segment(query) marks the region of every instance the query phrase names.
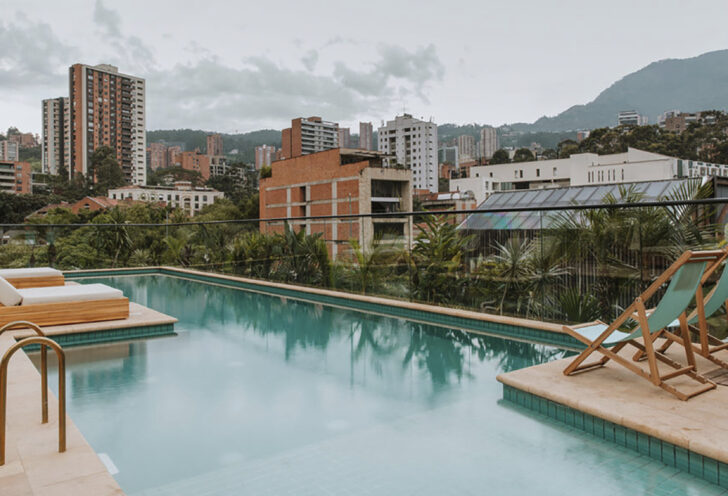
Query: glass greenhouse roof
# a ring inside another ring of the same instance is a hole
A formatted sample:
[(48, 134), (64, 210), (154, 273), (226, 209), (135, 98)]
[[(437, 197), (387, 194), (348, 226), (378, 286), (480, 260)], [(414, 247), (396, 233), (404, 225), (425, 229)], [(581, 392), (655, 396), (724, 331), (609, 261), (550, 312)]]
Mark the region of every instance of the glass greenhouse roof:
[[(595, 205), (604, 203), (606, 197), (610, 194), (617, 198), (620, 198), (620, 187), (633, 187), (635, 191), (642, 194), (641, 202), (659, 201), (677, 190), (687, 179), (667, 180), (605, 185), (578, 186), (532, 190), (522, 190), (494, 193), (478, 206), (477, 210), (491, 210), (529, 207), (538, 208), (567, 207), (577, 205)], [(537, 211), (517, 212), (491, 212), (470, 214), (459, 227), (460, 229), (475, 230), (531, 230), (550, 226), (554, 211), (542, 212)]]

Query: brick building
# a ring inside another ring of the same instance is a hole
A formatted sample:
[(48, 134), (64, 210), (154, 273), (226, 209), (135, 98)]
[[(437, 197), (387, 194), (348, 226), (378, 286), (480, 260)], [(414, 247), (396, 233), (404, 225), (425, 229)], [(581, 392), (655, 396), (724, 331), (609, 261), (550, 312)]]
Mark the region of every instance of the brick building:
[(174, 146), (167, 146), (167, 167), (176, 167), (180, 166), (180, 156), (183, 150), (181, 146), (176, 145)]
[(32, 175), (31, 166), (29, 162), (7, 161), (0, 161), (0, 191), (21, 194), (30, 194), (32, 191)]
[(115, 150), (117, 160), (130, 184), (146, 184), (145, 79), (119, 73), (116, 67), (104, 64), (93, 66), (74, 64), (69, 70), (70, 97), (69, 102), (71, 129), (70, 163), (73, 174), (87, 174), (91, 154), (100, 146), (108, 146)]
[(169, 167), (169, 163), (168, 148), (166, 144), (162, 143), (151, 143), (148, 148), (149, 160), (148, 159), (149, 167), (153, 170)]
[(181, 152), (177, 157), (179, 166), (183, 169), (193, 171), (199, 172), (204, 180), (210, 179), (210, 162), (211, 156), (202, 154), (197, 150), (190, 152)]
[[(271, 177), (260, 179), (260, 219), (398, 212), (412, 211), (412, 172), (407, 169), (385, 167), (385, 156), (379, 152), (336, 148), (320, 152), (274, 162)], [(398, 239), (409, 243), (411, 239), (411, 228), (408, 217), (290, 220), (289, 224), (298, 229), (306, 229), (307, 233), (322, 233), (330, 254), (334, 257), (351, 249), (348, 241), (355, 239), (364, 247), (369, 247), (376, 236), (385, 239)], [(284, 232), (284, 221), (271, 221), (260, 223), (261, 232)]]
[(223, 156), (223, 142), (222, 138), (220, 134), (211, 134), (207, 136), (207, 140), (206, 155), (211, 156)]
[(12, 142), (16, 143), (22, 148), (28, 148), (38, 146), (38, 140), (37, 136), (32, 133), (16, 133), (8, 136), (8, 140)]

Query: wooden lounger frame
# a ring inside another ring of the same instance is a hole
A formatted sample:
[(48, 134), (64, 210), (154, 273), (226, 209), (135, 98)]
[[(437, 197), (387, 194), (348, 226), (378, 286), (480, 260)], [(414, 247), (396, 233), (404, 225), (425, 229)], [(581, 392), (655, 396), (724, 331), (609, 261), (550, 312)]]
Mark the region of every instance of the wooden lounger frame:
[(20, 278), (6, 278), (7, 281), (17, 289), (34, 288), (44, 287), (65, 286), (65, 280), (63, 275), (57, 276), (28, 277)]
[(129, 315), (129, 301), (127, 297), (114, 299), (50, 303), (22, 306), (0, 306), (0, 326), (10, 322), (21, 320), (33, 322), (40, 326), (50, 326), (126, 319)]
[[(597, 323), (607, 325), (600, 321), (574, 326), (563, 326), (564, 331), (588, 346), (566, 368), (563, 372), (567, 376), (603, 367), (610, 359), (684, 401), (692, 397), (716, 388), (716, 384), (698, 373), (694, 356), (693, 346), (684, 346), (687, 366), (683, 366), (655, 349), (654, 336), (648, 325), (648, 311), (645, 304), (685, 263), (706, 262), (706, 268), (703, 273), (714, 270), (725, 257), (725, 250), (707, 250), (705, 251), (686, 251), (638, 297), (597, 338), (592, 341), (580, 335), (575, 329)], [(606, 348), (602, 344), (608, 337), (630, 318), (638, 322), (642, 336), (642, 344), (634, 339), (619, 342), (611, 348)], [(630, 360), (618, 354), (627, 344), (638, 348), (638, 353), (646, 356), (649, 366), (647, 371)], [(686, 392), (680, 390), (666, 383), (667, 380), (683, 375), (700, 384), (699, 388)], [(684, 311), (679, 317), (683, 343), (689, 343), (690, 339), (686, 315)], [(667, 365), (673, 370), (661, 375), (658, 367), (658, 361)], [(601, 354), (601, 358), (589, 363), (583, 363), (594, 352)]]

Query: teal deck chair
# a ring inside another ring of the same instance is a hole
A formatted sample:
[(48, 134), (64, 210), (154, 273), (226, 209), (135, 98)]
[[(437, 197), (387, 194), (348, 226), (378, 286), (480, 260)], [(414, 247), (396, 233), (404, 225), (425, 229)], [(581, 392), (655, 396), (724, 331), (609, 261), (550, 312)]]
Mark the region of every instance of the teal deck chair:
[[(724, 305), (728, 304), (728, 264), (723, 264), (722, 273), (712, 290), (703, 298), (703, 286), (712, 271), (707, 271), (703, 277), (696, 293), (696, 307), (687, 318), (689, 332), (698, 337), (698, 342), (691, 341), (690, 343), (695, 353), (728, 370), (728, 362), (717, 357), (716, 352), (728, 349), (728, 343), (721, 340), (710, 334), (706, 319), (712, 316)], [(661, 337), (668, 338), (658, 351), (663, 354), (672, 344), (677, 343), (684, 346), (683, 338), (671, 332), (668, 328), (677, 328), (681, 323), (677, 320), (671, 323), (668, 327), (654, 334), (653, 341)], [(635, 359), (643, 358), (642, 352), (637, 352)], [(723, 257), (728, 257), (728, 250)]]
[[(629, 305), (615, 321), (609, 324), (600, 321), (574, 326), (563, 326), (564, 331), (588, 346), (563, 370), (566, 376), (602, 367), (611, 360), (685, 401), (692, 397), (715, 388), (716, 384), (697, 373), (692, 347), (685, 347), (687, 366), (682, 365), (654, 349), (653, 335), (667, 327), (677, 319), (680, 323), (683, 336), (688, 335), (686, 311), (697, 292), (706, 269), (711, 269), (722, 260), (723, 250), (686, 251), (638, 297)], [(648, 364), (647, 370), (629, 358), (619, 355), (620, 351), (627, 345), (633, 346), (646, 355)], [(680, 376), (685, 376), (700, 384), (699, 388), (686, 392), (680, 390), (666, 382)], [(669, 280), (669, 285), (656, 307), (649, 312), (644, 304)], [(629, 333), (618, 330), (629, 319), (637, 321), (639, 326)], [(585, 359), (596, 352), (603, 356), (595, 362), (584, 364)], [(671, 370), (663, 375), (659, 371), (658, 362), (667, 365)], [(613, 345), (610, 349), (604, 345)]]

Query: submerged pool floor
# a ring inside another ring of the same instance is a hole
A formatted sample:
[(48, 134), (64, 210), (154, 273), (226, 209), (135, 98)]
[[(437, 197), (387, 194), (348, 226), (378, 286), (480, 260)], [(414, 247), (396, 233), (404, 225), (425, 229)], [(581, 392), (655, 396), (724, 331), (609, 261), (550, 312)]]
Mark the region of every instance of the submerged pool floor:
[(722, 494), (724, 490), (638, 454), (556, 424), (547, 419), (500, 400), (502, 391), (495, 375), (563, 357), (561, 350), (544, 346), (468, 334), (458, 331), (257, 294), (164, 276), (137, 276), (94, 279), (122, 289), (131, 300), (180, 319), (174, 337), (68, 349), (68, 412), (93, 448), (118, 471), (114, 476), (128, 495), (327, 494), (438, 494), (561, 495), (575, 492), (602, 495)]

